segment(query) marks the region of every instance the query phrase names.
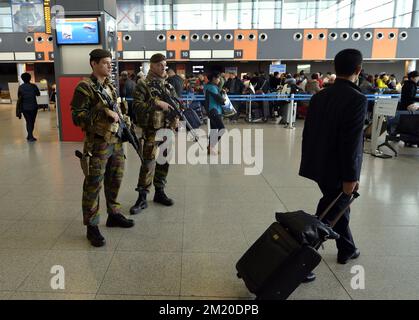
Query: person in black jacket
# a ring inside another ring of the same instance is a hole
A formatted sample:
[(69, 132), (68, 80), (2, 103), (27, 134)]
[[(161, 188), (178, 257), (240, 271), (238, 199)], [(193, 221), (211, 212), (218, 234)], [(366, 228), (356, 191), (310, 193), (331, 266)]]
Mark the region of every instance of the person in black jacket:
[(21, 78), (24, 83), (19, 87), (18, 92), (18, 97), (20, 101), (21, 105), (21, 109), (24, 117), (26, 121), (26, 127), (28, 135), (27, 136), (27, 141), (32, 142), (38, 141), (33, 135), (33, 134), (38, 108), (36, 97), (40, 96), (40, 92), (38, 88), (35, 84), (30, 83), (31, 79), (31, 75), (28, 73), (22, 73)]
[[(299, 175), (315, 181), (319, 186), (323, 196), (319, 202), (316, 214), (320, 215), (332, 202), (339, 194), (343, 193), (333, 208), (326, 217), (325, 221), (330, 223), (334, 218), (350, 201), (352, 193), (358, 190), (363, 154), (363, 129), (367, 108), (367, 99), (355, 84), (362, 69), (362, 53), (355, 49), (346, 49), (337, 54), (334, 61), (337, 77), (334, 85), (321, 91), (313, 96), (310, 102), (303, 132), (302, 155)], [(350, 211), (349, 208), (333, 229), (341, 236), (336, 240), (338, 252), (337, 259), (338, 263), (343, 264), (358, 257), (360, 253), (356, 247), (349, 227)], [(314, 280), (316, 275), (311, 274), (306, 281)]]
[(167, 73), (168, 75), (167, 81), (174, 87), (178, 97), (181, 97), (182, 96), (184, 83), (183, 79), (178, 75), (177, 75), (173, 69), (169, 69)]
[[(243, 94), (244, 89), (244, 85), (242, 81), (238, 78), (237, 74), (231, 71), (230, 76), (230, 77), (226, 82), (223, 87), (226, 92), (230, 95), (239, 95)], [(237, 112), (237, 114), (229, 118), (231, 122), (235, 122), (239, 119), (240, 115), (240, 111), (241, 101), (233, 100), (232, 103)]]
[[(395, 117), (387, 117), (387, 132), (391, 135), (397, 134), (397, 128), (400, 120), (400, 116), (404, 114), (419, 113), (419, 97), (417, 97), (417, 84), (419, 80), (419, 71), (413, 71), (408, 74), (408, 79), (404, 83), (402, 88), (401, 97), (400, 101), (398, 105), (397, 110)], [(406, 143), (406, 146), (410, 146), (410, 143)]]
[(417, 97), (417, 84), (419, 80), (419, 71), (413, 71), (408, 74), (408, 80), (404, 84), (402, 88), (401, 97), (399, 108), (400, 111), (410, 111), (414, 112), (419, 110), (419, 97)]

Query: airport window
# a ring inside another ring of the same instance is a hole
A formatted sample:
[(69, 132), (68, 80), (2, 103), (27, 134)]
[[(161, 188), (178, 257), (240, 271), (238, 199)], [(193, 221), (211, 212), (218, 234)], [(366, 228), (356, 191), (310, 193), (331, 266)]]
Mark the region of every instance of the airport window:
[(284, 0), (282, 14), (282, 28), (307, 28), (314, 27), (315, 23), (316, 7), (316, 1), (300, 1), (298, 2), (290, 0)]
[(1, 4), (0, 5), (0, 32), (13, 32), (12, 24), (11, 7), (8, 3), (3, 3)]
[(137, 30), (146, 30), (191, 29), (200, 30), (207, 29), (211, 30), (224, 29), (251, 29), (264, 28), (269, 29), (281, 27), (282, 10), (280, 1), (260, 1), (256, 2), (248, 1), (235, 1), (223, 0), (217, 1), (205, 0), (201, 1), (165, 0), (161, 1), (145, 0), (140, 1), (136, 0), (117, 0), (118, 29), (126, 31)]
[(397, 27), (411, 27), (413, 0), (405, 0), (401, 1), (393, 0), (360, 1), (350, 0), (289, 0), (277, 1), (261, 0), (257, 1), (243, 0), (202, 0), (198, 1), (190, 0), (117, 0), (118, 16), (118, 29), (123, 31), (138, 30), (189, 30), (252, 29), (265, 29), (280, 28), (284, 29), (301, 28), (342, 28)]
[(413, 0), (397, 1), (395, 7), (395, 0), (378, 0), (376, 1), (357, 1), (356, 4), (354, 20), (354, 27), (357, 28), (382, 27), (409, 27), (411, 22), (412, 9), (413, 5)]

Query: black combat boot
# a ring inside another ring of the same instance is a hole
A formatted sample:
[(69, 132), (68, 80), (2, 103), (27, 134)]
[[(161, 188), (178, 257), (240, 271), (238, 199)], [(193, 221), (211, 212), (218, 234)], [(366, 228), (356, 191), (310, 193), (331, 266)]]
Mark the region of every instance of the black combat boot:
[(174, 201), (172, 199), (168, 198), (164, 191), (164, 189), (156, 189), (155, 195), (154, 198), (154, 202), (161, 204), (165, 206), (172, 206), (174, 205)]
[(140, 212), (148, 207), (147, 200), (146, 201), (147, 196), (147, 192), (143, 190), (142, 190), (140, 191), (139, 192), (139, 196), (135, 204), (130, 210), (130, 214), (133, 215), (139, 214)]
[(106, 224), (107, 227), (113, 227), (130, 228), (134, 226), (134, 221), (130, 219), (128, 219), (123, 215), (119, 213), (115, 214), (109, 214), (108, 217)]
[(104, 246), (106, 242), (104, 238), (101, 234), (98, 227), (96, 226), (87, 225), (87, 238), (90, 242), (92, 246), (96, 247), (100, 247)]

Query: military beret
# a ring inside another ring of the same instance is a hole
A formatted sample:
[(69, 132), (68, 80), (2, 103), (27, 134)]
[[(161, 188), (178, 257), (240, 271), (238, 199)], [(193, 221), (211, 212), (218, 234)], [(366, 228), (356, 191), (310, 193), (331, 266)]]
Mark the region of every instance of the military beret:
[(90, 52), (90, 57), (93, 59), (110, 58), (112, 58), (112, 55), (110, 51), (103, 49), (96, 49)]
[(163, 54), (159, 53), (156, 53), (158, 54), (154, 54), (150, 59), (150, 62), (153, 63), (158, 63), (167, 59), (166, 58)]

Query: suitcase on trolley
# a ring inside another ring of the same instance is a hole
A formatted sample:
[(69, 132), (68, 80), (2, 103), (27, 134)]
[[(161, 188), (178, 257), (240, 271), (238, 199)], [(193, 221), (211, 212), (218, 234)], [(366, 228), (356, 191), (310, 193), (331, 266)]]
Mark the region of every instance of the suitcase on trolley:
[(190, 108), (195, 111), (195, 112), (199, 118), (202, 124), (204, 120), (204, 118), (203, 107), (199, 101), (194, 101), (189, 105), (189, 109)]
[[(334, 200), (319, 218), (301, 211), (291, 213), (277, 214), (277, 219), (283, 217), (283, 221), (273, 223), (249, 249), (236, 264), (237, 276), (242, 279), (250, 292), (256, 295), (257, 300), (286, 300), (306, 278), (319, 264), (322, 258), (317, 250), (326, 239), (335, 239), (339, 237), (332, 228), (350, 205), (359, 195), (355, 193), (346, 207), (336, 217), (329, 227), (321, 222), (342, 194)], [(304, 225), (304, 221), (311, 221), (313, 225)], [(327, 232), (331, 232), (328, 237), (323, 237)], [(313, 231), (314, 224), (318, 229)]]
[(203, 123), (197, 114), (193, 109), (189, 108), (184, 111), (183, 112), (184, 117), (186, 118), (193, 129), (197, 129), (197, 128), (201, 127), (202, 123)]

